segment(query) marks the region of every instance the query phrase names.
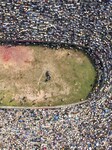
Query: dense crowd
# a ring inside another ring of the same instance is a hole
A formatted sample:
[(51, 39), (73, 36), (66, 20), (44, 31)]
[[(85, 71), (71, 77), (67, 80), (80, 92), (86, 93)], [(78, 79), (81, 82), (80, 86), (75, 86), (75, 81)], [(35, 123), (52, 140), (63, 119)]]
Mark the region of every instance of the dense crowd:
[(98, 76), (96, 87), (95, 87), (85, 103), (59, 107), (60, 108), (36, 109), (20, 109), (14, 108), (10, 109), (4, 108), (0, 108), (0, 149), (7, 150), (77, 150), (111, 150), (112, 136), (112, 123), (111, 117), (112, 102), (111, 104), (112, 96), (112, 86), (111, 88), (112, 80), (112, 51), (111, 38), (112, 32), (111, 25), (112, 19), (111, 15), (112, 11), (112, 0), (54, 0), (18, 0), (6, 0), (1, 2), (0, 11), (1, 16), (0, 25), (0, 39), (6, 41), (10, 40), (15, 41), (29, 41), (33, 40), (34, 42), (39, 41), (72, 44), (80, 45), (86, 47), (84, 50), (91, 58), (96, 68)]

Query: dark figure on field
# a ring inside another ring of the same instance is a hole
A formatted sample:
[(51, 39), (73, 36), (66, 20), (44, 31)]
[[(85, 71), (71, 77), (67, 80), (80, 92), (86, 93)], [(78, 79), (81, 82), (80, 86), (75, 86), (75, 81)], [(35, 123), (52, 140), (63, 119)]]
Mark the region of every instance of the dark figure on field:
[(51, 78), (50, 73), (49, 75), (49, 71), (46, 71), (45, 75), (46, 77), (45, 82), (49, 81)]

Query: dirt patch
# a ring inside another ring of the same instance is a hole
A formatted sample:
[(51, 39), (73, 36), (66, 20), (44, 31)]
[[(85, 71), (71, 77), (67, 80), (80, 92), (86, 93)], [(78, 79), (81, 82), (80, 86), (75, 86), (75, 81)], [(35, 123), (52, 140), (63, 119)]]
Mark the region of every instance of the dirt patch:
[(61, 58), (65, 57), (71, 53), (69, 52), (64, 49), (63, 49), (59, 51), (55, 51), (56, 58), (59, 59), (63, 59)]
[(55, 55), (57, 60), (64, 59), (73, 59), (74, 58), (75, 59), (77, 63), (82, 64), (83, 62), (83, 57), (79, 52), (75, 53), (74, 52), (74, 51), (63, 49), (59, 49), (61, 50), (55, 51)]
[(83, 59), (79, 57), (76, 58), (77, 63), (82, 64), (83, 64)]
[(27, 69), (28, 66), (32, 64), (30, 63), (34, 60), (33, 55), (33, 50), (31, 51), (28, 47), (20, 46), (14, 46), (10, 47), (6, 46), (0, 46), (0, 64), (4, 66), (6, 68), (8, 68), (13, 67), (15, 71), (16, 70), (19, 70), (17, 69), (22, 70)]

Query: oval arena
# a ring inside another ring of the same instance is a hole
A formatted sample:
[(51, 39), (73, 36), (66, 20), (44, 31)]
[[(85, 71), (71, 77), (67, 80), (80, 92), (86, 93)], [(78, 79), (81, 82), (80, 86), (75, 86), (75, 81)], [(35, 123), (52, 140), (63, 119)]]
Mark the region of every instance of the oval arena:
[(1, 26), (0, 35), (1, 46), (7, 45), (9, 46), (16, 45), (20, 45), (40, 44), (46, 46), (50, 45), (50, 47), (59, 49), (61, 47), (68, 47), (71, 49), (75, 46), (79, 49), (83, 50), (91, 59), (94, 63), (97, 73), (97, 84), (85, 102), (76, 104), (55, 107), (39, 108), (20, 108), (0, 107), (0, 149), (13, 150), (19, 149), (24, 150), (68, 150), (111, 150), (111, 136), (112, 138), (111, 114), (112, 86), (111, 88), (112, 80), (112, 56), (111, 33), (111, 10), (112, 0), (97, 0), (99, 1), (92, 0), (83, 2), (83, 0), (75, 1), (69, 0), (63, 1), (59, 0), (55, 1), (51, 0), (41, 0), (36, 1), (30, 0), (25, 1), (23, 0), (18, 1), (14, 0), (1, 1), (1, 10), (2, 17), (0, 22)]

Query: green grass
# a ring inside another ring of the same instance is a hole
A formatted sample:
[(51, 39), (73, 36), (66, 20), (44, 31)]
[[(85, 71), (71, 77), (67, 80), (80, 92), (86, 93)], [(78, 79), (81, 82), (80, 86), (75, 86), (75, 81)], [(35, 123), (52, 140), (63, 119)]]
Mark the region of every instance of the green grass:
[[(33, 51), (34, 55), (36, 61), (32, 62), (32, 66), (29, 70), (21, 71), (22, 77), (17, 79), (17, 76), (20, 76), (20, 72), (16, 73), (17, 74), (12, 74), (12, 71), (7, 72), (7, 71), (0, 72), (0, 83), (2, 82), (1, 81), (7, 84), (10, 84), (10, 89), (6, 90), (1, 89), (0, 94), (0, 98), (4, 97), (1, 101), (0, 106), (32, 106), (33, 102), (28, 98), (27, 97), (27, 101), (22, 104), (17, 99), (10, 103), (10, 99), (14, 97), (14, 94), (22, 95), (26, 96), (23, 91), (24, 90), (25, 90), (27, 86), (31, 88), (31, 94), (37, 95), (38, 91), (43, 91), (43, 95), (47, 94), (47, 99), (40, 98), (33, 106), (52, 106), (69, 104), (78, 102), (82, 99), (85, 100), (89, 93), (91, 91), (95, 81), (96, 74), (95, 70), (88, 57), (81, 52), (79, 51), (74, 51), (62, 49), (56, 50), (38, 46), (29, 47), (35, 51)], [(51, 75), (51, 80), (47, 82), (45, 82), (45, 73), (48, 69)], [(18, 88), (15, 84), (15, 87), (13, 83), (19, 82), (18, 83), (21, 88)], [(11, 79), (11, 81), (9, 81), (9, 76)]]

